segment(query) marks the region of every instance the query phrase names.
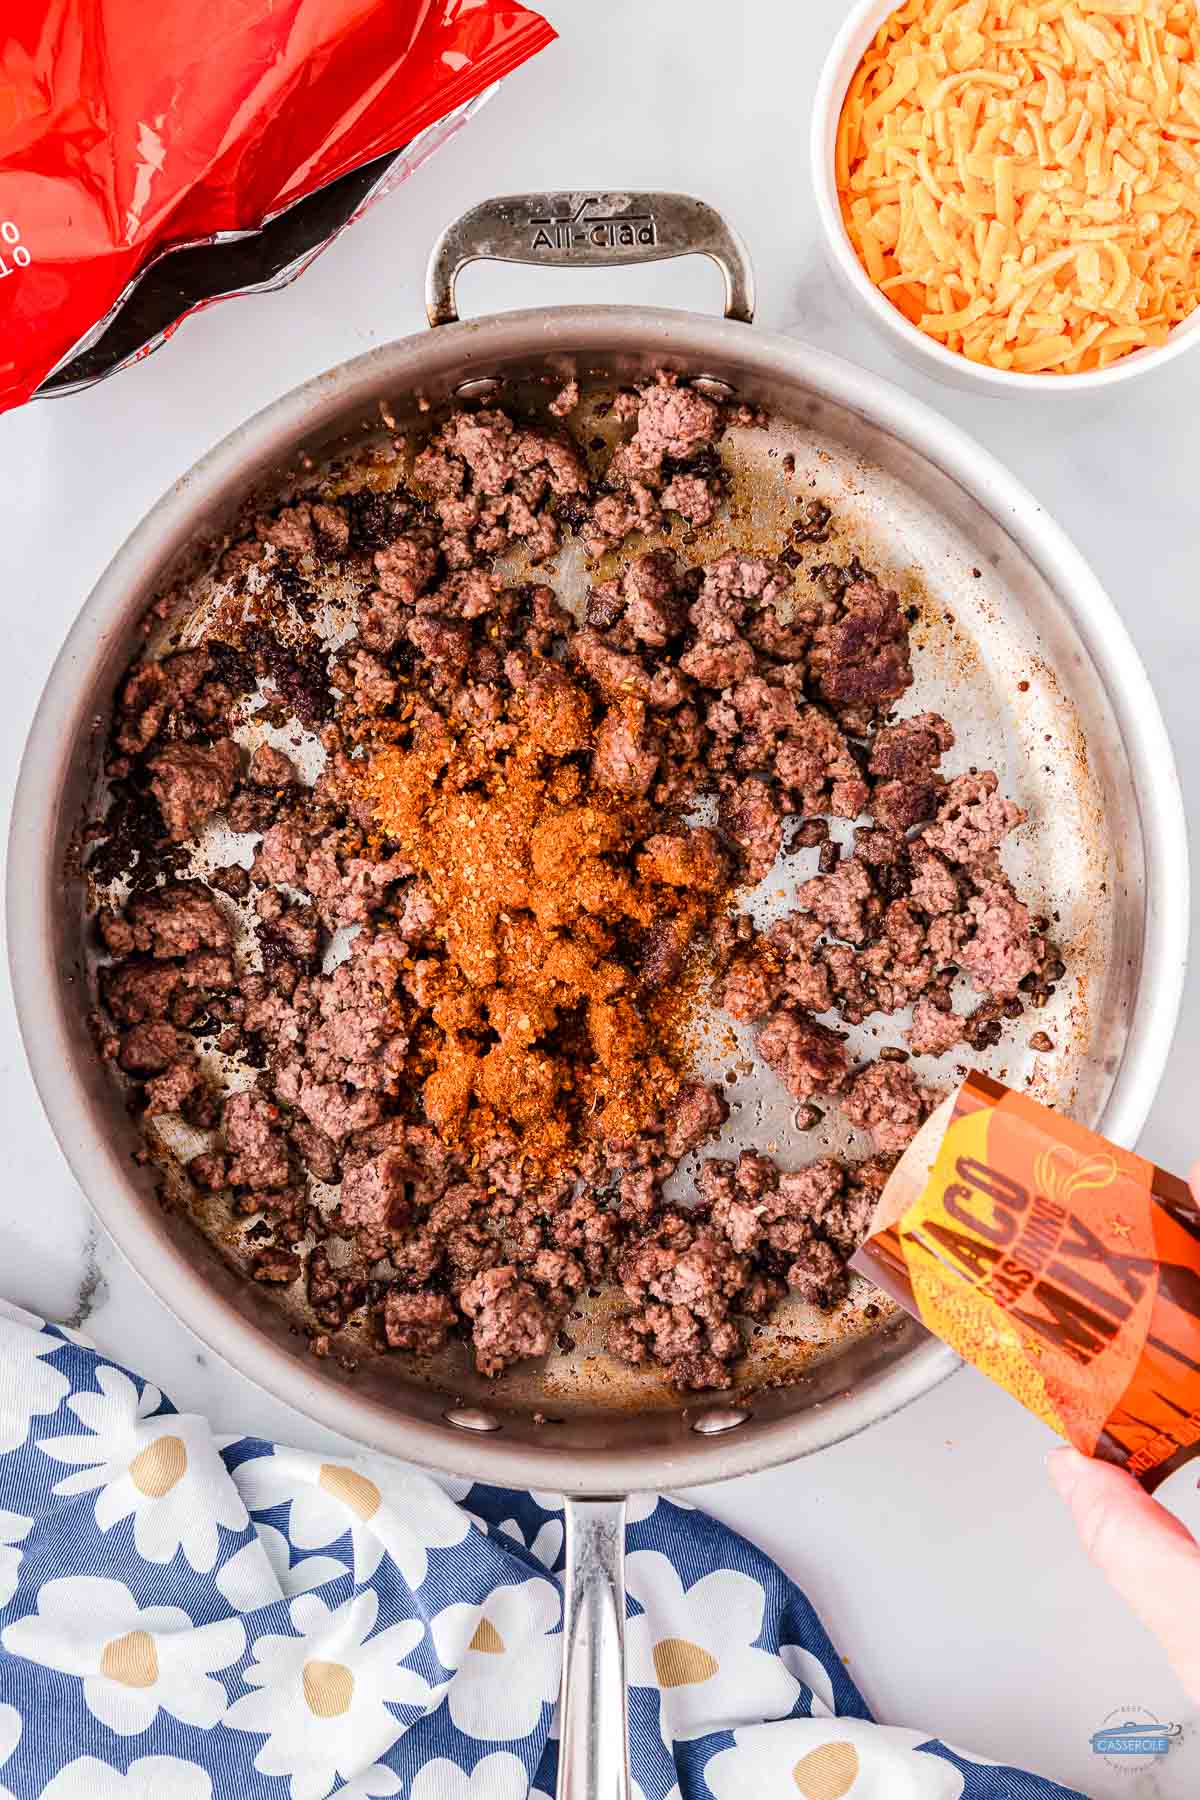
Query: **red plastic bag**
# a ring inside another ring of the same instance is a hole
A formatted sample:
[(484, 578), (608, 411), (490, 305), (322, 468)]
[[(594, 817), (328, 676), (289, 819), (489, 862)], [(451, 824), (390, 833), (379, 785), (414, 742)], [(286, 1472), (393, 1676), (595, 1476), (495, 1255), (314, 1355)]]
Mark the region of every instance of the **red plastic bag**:
[(95, 379), (157, 343), (196, 304), (290, 279), (365, 202), (413, 166), (484, 90), (554, 38), (553, 30), (535, 11), (500, 0), (110, 0), (7, 0), (0, 49), (0, 411), (26, 400), (57, 370), (59, 388)]

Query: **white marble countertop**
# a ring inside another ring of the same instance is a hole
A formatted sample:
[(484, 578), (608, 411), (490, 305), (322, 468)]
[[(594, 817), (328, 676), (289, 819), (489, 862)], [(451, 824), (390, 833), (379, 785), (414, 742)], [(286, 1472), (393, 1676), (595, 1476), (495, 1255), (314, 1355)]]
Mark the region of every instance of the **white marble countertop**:
[[(1193, 833), (1200, 822), (1200, 638), (1195, 420), (1200, 411), (1200, 353), (1099, 403), (961, 396), (911, 373), (846, 303), (820, 260), (807, 169), (807, 115), (818, 66), (847, 0), (656, 0), (544, 0), (562, 40), (511, 79), (483, 113), (402, 191), (375, 208), (285, 293), (220, 306), (189, 320), (165, 349), (112, 382), (0, 418), (0, 579), (9, 623), (0, 669), (0, 788), (9, 796), (33, 707), (66, 627), (113, 551), (166, 485), (243, 417), (305, 377), (387, 338), (423, 329), (422, 280), (427, 249), (449, 216), (490, 193), (591, 183), (685, 189), (723, 207), (748, 240), (758, 271), (761, 324), (802, 335), (920, 393), (1006, 460), (1074, 537), (1115, 596), (1152, 675), (1178, 754)], [(966, 1370), (896, 1418), (812, 1460), (705, 1491), (702, 1503), (764, 1546), (806, 1587), (880, 1719), (929, 1729), (985, 1755), (1037, 1769), (1096, 1796), (1186, 1796), (1200, 1791), (1200, 1728), (1161, 1653), (1088, 1568), (1042, 1472), (1050, 1434), (981, 1378)], [(218, 1426), (315, 1446), (331, 1436), (263, 1394), (193, 1339), (144, 1288), (95, 1226), (48, 1129), (29, 1078), (6, 990), (0, 1001), (0, 1081), (6, 1177), (0, 1189), (0, 1293), (52, 1318), (85, 1324), (104, 1350), (148, 1374), (183, 1408), (206, 1411)], [(590, 275), (475, 266), (460, 283), (463, 313), (564, 300), (644, 300), (703, 309), (718, 303), (716, 273), (690, 258), (664, 267)], [(1200, 1056), (1200, 988), (1191, 980), (1174, 1057), (1142, 1141), (1148, 1155), (1181, 1170), (1200, 1152), (1193, 1087)], [(1089, 1733), (1126, 1704), (1190, 1723), (1182, 1744), (1146, 1774), (1123, 1774), (1090, 1753)], [(1195, 1507), (1195, 1478), (1180, 1504)]]

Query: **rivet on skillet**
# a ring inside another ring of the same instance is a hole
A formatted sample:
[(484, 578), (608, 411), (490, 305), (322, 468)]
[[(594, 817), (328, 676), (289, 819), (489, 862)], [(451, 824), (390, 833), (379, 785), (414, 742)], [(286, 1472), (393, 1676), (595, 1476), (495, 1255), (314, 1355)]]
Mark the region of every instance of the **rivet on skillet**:
[(716, 1435), (735, 1428), (746, 1422), (752, 1416), (749, 1410), (734, 1408), (712, 1408), (700, 1414), (694, 1421), (692, 1427), (695, 1432), (705, 1435)]
[(691, 378), (689, 386), (714, 400), (728, 400), (734, 396), (736, 390), (728, 381), (709, 375), (701, 374)]
[(484, 1409), (468, 1407), (448, 1409), (443, 1415), (446, 1421), (458, 1428), (483, 1434), (501, 1429), (501, 1421)]
[(460, 399), (485, 398), (498, 394), (503, 384), (500, 378), (489, 376), (478, 376), (462, 381), (453, 390), (456, 397)]

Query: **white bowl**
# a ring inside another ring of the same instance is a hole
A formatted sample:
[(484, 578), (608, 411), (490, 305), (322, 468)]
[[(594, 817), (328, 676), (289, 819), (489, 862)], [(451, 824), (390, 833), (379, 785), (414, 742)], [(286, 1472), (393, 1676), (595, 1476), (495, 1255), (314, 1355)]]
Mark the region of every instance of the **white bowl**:
[(1013, 372), (974, 362), (938, 342), (911, 323), (872, 282), (861, 263), (844, 227), (837, 190), (835, 159), (836, 134), (844, 98), (858, 64), (884, 20), (896, 9), (902, 0), (856, 0), (825, 59), (814, 100), (811, 125), (811, 164), (818, 212), (828, 252), (835, 268), (907, 359), (953, 385), (966, 389), (1093, 391), (1152, 372), (1200, 342), (1200, 307), (1172, 331), (1165, 344), (1132, 352), (1103, 369), (1071, 374)]

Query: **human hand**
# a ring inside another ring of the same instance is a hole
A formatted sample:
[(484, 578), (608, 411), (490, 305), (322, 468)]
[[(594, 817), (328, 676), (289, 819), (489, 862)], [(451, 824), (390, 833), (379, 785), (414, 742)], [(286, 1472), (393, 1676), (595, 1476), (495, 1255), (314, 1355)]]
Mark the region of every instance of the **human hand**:
[(1200, 1703), (1200, 1545), (1171, 1513), (1145, 1493), (1133, 1476), (1110, 1464), (1094, 1460), (1065, 1445), (1051, 1451), (1047, 1460), (1053, 1483), (1069, 1506), (1084, 1549), (1163, 1647), (1190, 1698)]

